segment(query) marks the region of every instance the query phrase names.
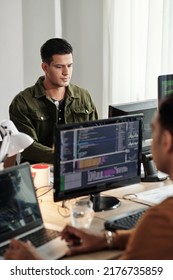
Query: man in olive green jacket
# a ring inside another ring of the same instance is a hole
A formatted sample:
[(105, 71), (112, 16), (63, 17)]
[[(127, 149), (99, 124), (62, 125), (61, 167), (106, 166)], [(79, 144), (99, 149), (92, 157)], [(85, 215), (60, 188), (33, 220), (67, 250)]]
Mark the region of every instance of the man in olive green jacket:
[(73, 50), (71, 45), (66, 40), (57, 38), (47, 40), (41, 48), (42, 68), (45, 74), (45, 76), (39, 78), (35, 85), (28, 88), (16, 95), (9, 107), (10, 118), (15, 124), (19, 131), (23, 132), (29, 135), (34, 139), (34, 143), (22, 153), (22, 161), (28, 161), (31, 163), (42, 162), (53, 163), (54, 159), (54, 130), (55, 124), (72, 123), (94, 120), (98, 119), (98, 114), (95, 106), (88, 91), (75, 85), (70, 84), (72, 74), (73, 62)]

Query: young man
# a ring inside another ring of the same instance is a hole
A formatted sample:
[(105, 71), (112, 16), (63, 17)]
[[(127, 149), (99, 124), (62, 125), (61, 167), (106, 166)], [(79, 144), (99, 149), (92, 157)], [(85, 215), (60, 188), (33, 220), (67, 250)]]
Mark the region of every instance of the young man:
[[(173, 202), (173, 197), (170, 197), (161, 203), (149, 209), (139, 222), (134, 230), (127, 231), (117, 230), (113, 235), (102, 233), (97, 234), (78, 229), (67, 225), (62, 232), (62, 239), (65, 239), (70, 245), (67, 254), (70, 255), (90, 252), (108, 248), (125, 250), (120, 259), (157, 259), (173, 259), (173, 220), (172, 216)], [(158, 169), (168, 174), (172, 180), (173, 178), (173, 98), (173, 94), (171, 94), (165, 98), (160, 105), (156, 114), (153, 118), (152, 125), (152, 137), (153, 135), (152, 150), (153, 158)], [(5, 259), (36, 259), (41, 258), (33, 246), (14, 240), (5, 255)]]
[(53, 137), (55, 124), (69, 123), (73, 123), (98, 119), (98, 114), (95, 106), (88, 91), (70, 83), (73, 66), (73, 50), (71, 45), (66, 40), (58, 38), (53, 38), (44, 43), (40, 50), (42, 61), (41, 66), (45, 75), (39, 78), (34, 86), (29, 87), (19, 93), (13, 100), (9, 108), (10, 119), (14, 122), (19, 131), (23, 132), (29, 135), (34, 139), (34, 143), (22, 153), (22, 161), (28, 161), (31, 163), (42, 162), (53, 163), (54, 155), (53, 145), (54, 141)]

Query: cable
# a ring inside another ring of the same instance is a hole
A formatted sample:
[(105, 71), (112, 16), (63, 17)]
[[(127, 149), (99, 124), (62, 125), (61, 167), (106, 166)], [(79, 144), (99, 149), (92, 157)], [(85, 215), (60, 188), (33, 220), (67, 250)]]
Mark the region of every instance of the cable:
[(70, 208), (66, 206), (66, 203), (70, 201), (67, 200), (63, 200), (65, 201), (62, 201), (62, 205), (61, 206), (59, 205), (57, 206), (57, 210), (59, 214), (63, 217), (69, 217), (70, 215)]
[[(49, 192), (54, 188), (52, 187), (50, 187), (49, 190), (46, 191), (40, 195), (37, 196), (37, 198), (39, 198), (43, 196)], [(37, 189), (35, 190), (37, 190), (41, 188), (43, 188), (45, 187), (41, 187)], [(47, 186), (46, 185), (46, 187), (47, 187)]]
[[(154, 206), (152, 205), (154, 204), (150, 204), (146, 202), (143, 202), (135, 200), (136, 199), (138, 198), (137, 194), (133, 193), (128, 193), (130, 194), (125, 194), (122, 198), (122, 199), (131, 201), (136, 203), (150, 207)], [(131, 197), (134, 197), (134, 199), (129, 198)]]

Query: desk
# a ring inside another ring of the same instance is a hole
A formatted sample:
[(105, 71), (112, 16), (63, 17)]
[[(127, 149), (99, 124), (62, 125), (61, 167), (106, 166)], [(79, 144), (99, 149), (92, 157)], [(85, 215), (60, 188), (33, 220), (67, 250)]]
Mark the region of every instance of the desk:
[[(105, 220), (117, 215), (130, 211), (142, 208), (148, 208), (148, 206), (140, 204), (138, 200), (134, 201), (122, 199), (124, 195), (142, 192), (152, 189), (164, 186), (168, 186), (173, 183), (168, 178), (166, 181), (153, 183), (147, 183), (141, 182), (141, 183), (121, 188), (114, 189), (101, 193), (104, 195), (111, 195), (116, 197), (120, 199), (121, 205), (117, 208), (110, 210), (100, 212), (96, 212), (90, 228), (92, 231), (99, 232), (104, 230), (104, 224)], [(37, 195), (44, 222), (54, 224), (62, 227), (62, 229), (65, 225), (70, 223), (70, 211), (64, 212), (62, 207), (62, 202), (53, 203), (53, 189), (46, 193), (51, 187), (46, 187), (48, 188), (41, 189), (37, 191)], [(116, 259), (120, 256), (121, 252), (114, 250), (106, 250), (102, 251), (69, 257), (64, 257), (64, 259), (98, 259), (96, 260), (103, 259)], [(67, 203), (67, 207), (70, 207), (70, 199)]]

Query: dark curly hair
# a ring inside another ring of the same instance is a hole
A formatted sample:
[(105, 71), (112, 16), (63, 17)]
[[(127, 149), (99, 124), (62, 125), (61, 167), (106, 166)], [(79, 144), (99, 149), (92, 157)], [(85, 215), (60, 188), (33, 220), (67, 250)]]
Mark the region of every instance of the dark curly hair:
[(73, 54), (73, 49), (71, 45), (65, 39), (59, 38), (53, 38), (48, 40), (41, 46), (40, 51), (41, 57), (43, 62), (45, 62), (48, 64), (50, 64), (52, 60), (52, 56), (56, 54), (62, 55), (65, 54)]

